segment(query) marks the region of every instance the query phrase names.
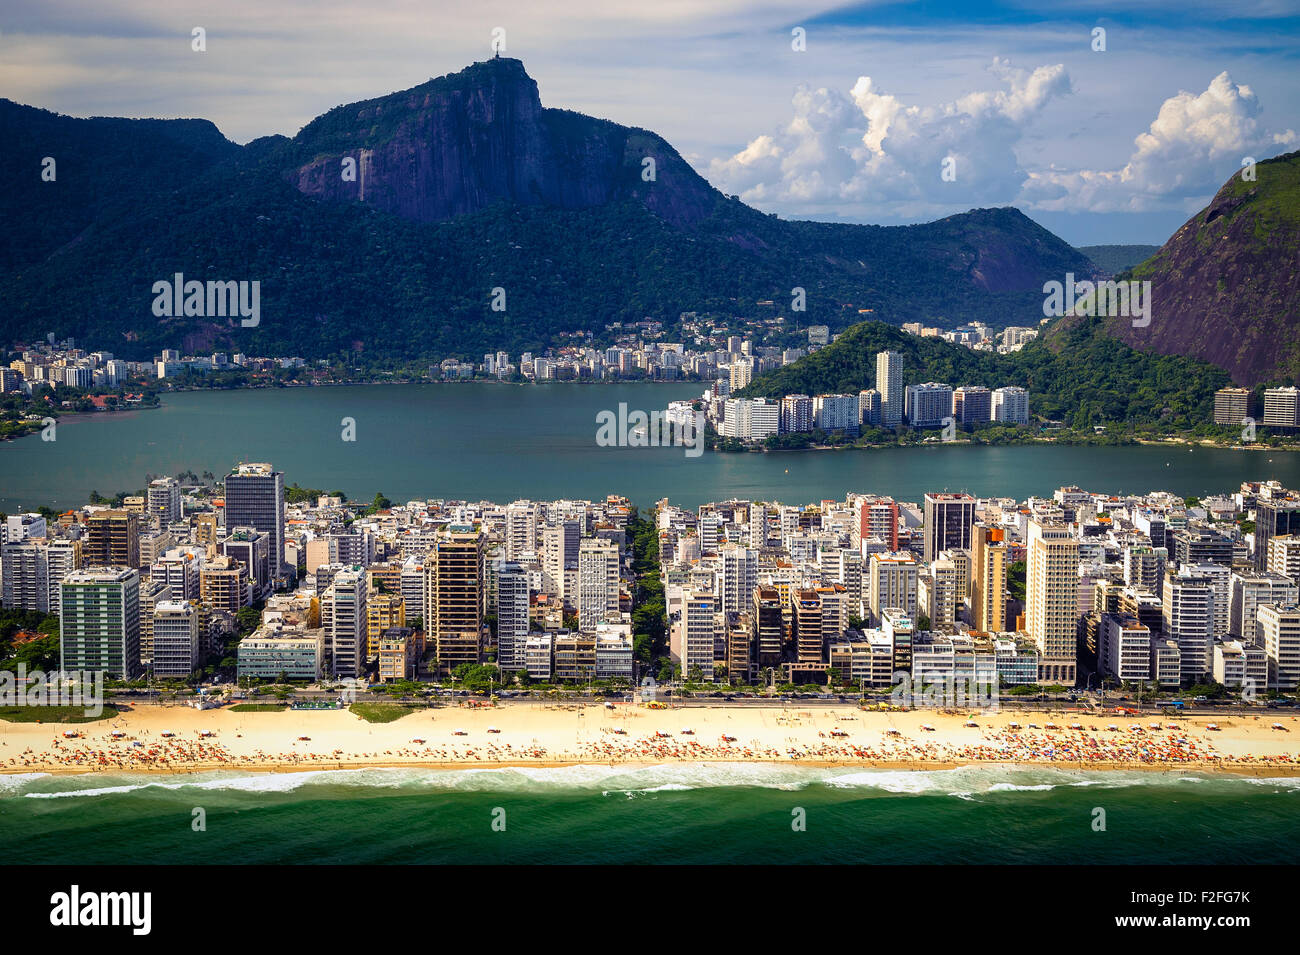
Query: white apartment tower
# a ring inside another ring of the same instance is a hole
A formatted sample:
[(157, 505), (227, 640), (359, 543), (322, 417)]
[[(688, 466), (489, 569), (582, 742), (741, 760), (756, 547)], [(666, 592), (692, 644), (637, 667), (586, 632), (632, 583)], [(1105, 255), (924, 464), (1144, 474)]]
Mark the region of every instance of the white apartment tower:
[(876, 358), (876, 389), (880, 396), (880, 413), (882, 426), (889, 428), (901, 424), (903, 418), (905, 398), (903, 383), (903, 357), (900, 353), (892, 351), (878, 352)]
[(1076, 638), (1079, 553), (1078, 544), (1065, 525), (1029, 520), (1026, 578), (1026, 628), (1029, 636), (1037, 645), (1040, 655), (1039, 682), (1071, 686), (1077, 681), (1077, 653)]
[(617, 622), (619, 618), (619, 553), (617, 544), (608, 539), (584, 539), (579, 546), (578, 561), (578, 596), (577, 605), (580, 631), (592, 632), (598, 623)]

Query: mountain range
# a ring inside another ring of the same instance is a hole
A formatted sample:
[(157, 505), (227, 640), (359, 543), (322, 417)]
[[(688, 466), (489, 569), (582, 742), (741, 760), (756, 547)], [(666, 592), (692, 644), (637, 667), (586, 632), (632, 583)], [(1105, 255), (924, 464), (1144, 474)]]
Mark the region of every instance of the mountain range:
[[(12, 145), (0, 158), (10, 188), (0, 195), (0, 211), (13, 226), (0, 241), (0, 337), (25, 341), (52, 332), (131, 358), (148, 358), (165, 347), (325, 357), (365, 355), (390, 360), (543, 348), (613, 323), (653, 319), (673, 323), (683, 311), (727, 317), (774, 317), (843, 329), (868, 313), (894, 324), (912, 320), (948, 328), (977, 319), (996, 326), (1037, 321), (1045, 279), (1066, 273), (1100, 274), (1091, 260), (1013, 208), (979, 209), (922, 225), (885, 227), (781, 220), (714, 190), (666, 141), (651, 132), (542, 105), (537, 85), (516, 59), (496, 58), (398, 93), (334, 108), (291, 137), (269, 136), (240, 147), (204, 120), (76, 119), (0, 100), (0, 135)], [(155, 317), (150, 310), (152, 284), (180, 273), (190, 279), (261, 282), (261, 323), (254, 329), (214, 316)], [(41, 177), (45, 156), (56, 160), (54, 182)], [(490, 308), (495, 288), (505, 289), (505, 311)], [(806, 312), (792, 312), (796, 287), (805, 291)]]
[[(0, 339), (9, 343), (54, 335), (140, 360), (167, 348), (395, 363), (600, 340), (607, 325), (655, 319), (671, 327), (685, 311), (720, 318), (786, 318), (789, 328), (822, 323), (839, 332), (869, 317), (896, 327), (909, 320), (948, 329), (976, 320), (997, 327), (1039, 324), (1045, 282), (1121, 275), (1153, 281), (1153, 321), (1143, 329), (1117, 321), (1059, 320), (1045, 336), (1103, 335), (1163, 354), (1191, 355), (1220, 365), (1241, 385), (1295, 377), (1300, 368), (1297, 334), (1300, 153), (1258, 163), (1256, 181), (1233, 177), (1212, 203), (1149, 259), (1139, 246), (1073, 248), (1014, 208), (975, 209), (926, 224), (890, 227), (783, 220), (717, 191), (654, 132), (543, 105), (537, 85), (517, 59), (498, 57), (400, 92), (333, 108), (290, 137), (276, 135), (237, 145), (206, 120), (78, 119), (0, 99), (1, 169), (8, 187), (0, 196), (6, 228), (0, 242)], [(152, 286), (179, 273), (188, 279), (260, 282), (261, 320), (255, 328), (219, 315), (155, 316)], [(803, 289), (806, 311), (795, 311), (796, 289)]]

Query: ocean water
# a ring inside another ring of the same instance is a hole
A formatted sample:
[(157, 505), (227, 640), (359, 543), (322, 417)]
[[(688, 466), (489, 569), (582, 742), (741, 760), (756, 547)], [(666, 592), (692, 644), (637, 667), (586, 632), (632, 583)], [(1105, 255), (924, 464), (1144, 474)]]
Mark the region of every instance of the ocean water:
[[(974, 767), (920, 772), (714, 763), (629, 768), (604, 766), (466, 770), (368, 769), (262, 774), (217, 772), (171, 777), (130, 774), (71, 776), (36, 774), (0, 776), (0, 845), (23, 847), (21, 861), (40, 864), (643, 863), (760, 864), (773, 863), (940, 864), (1290, 864), (1300, 849), (1300, 779), (1209, 776), (1192, 773), (1090, 772), (1034, 768)], [(195, 831), (196, 808), (202, 810), (206, 830)]]

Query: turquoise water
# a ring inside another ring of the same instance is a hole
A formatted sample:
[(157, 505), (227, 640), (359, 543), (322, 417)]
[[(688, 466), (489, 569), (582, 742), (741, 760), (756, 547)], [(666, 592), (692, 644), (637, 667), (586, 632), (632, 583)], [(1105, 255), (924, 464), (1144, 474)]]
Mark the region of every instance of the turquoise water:
[[(706, 764), (632, 769), (600, 766), (458, 771), (399, 769), (262, 774), (214, 773), (162, 779), (137, 775), (0, 777), (0, 844), (29, 846), (24, 861), (52, 864), (149, 863), (807, 863), (1292, 864), (1300, 845), (1300, 780), (1211, 777), (1188, 773), (1082, 772), (1041, 769), (968, 768), (925, 772)], [(206, 811), (206, 832), (190, 828), (196, 806)], [(1094, 831), (1097, 808), (1105, 810), (1105, 831)], [(797, 809), (806, 819), (805, 831), (793, 830)], [(504, 818), (504, 831), (493, 830), (493, 818)]]
[[(1022, 498), (1072, 484), (1107, 492), (1163, 489), (1186, 495), (1235, 490), (1241, 481), (1272, 478), (1300, 486), (1300, 454), (1154, 447), (931, 447), (869, 451), (715, 454), (688, 459), (681, 448), (602, 448), (595, 444), (597, 412), (626, 402), (630, 409), (654, 410), (699, 393), (697, 383), (515, 386), (480, 383), (341, 387), (181, 393), (164, 397), (162, 409), (63, 420), (52, 443), (35, 435), (0, 446), (0, 512), (45, 505), (63, 508), (84, 504), (91, 489), (107, 495), (144, 486), (145, 475), (209, 470), (221, 476), (238, 460), (272, 461), (289, 481), (368, 499), (378, 490), (397, 501), (429, 497), (491, 499), (627, 496), (644, 507), (664, 497), (685, 506), (732, 497), (773, 499), (796, 503), (843, 497), (848, 491), (871, 491), (916, 500), (927, 490), (957, 489)], [(343, 418), (355, 419), (356, 442), (342, 441)]]

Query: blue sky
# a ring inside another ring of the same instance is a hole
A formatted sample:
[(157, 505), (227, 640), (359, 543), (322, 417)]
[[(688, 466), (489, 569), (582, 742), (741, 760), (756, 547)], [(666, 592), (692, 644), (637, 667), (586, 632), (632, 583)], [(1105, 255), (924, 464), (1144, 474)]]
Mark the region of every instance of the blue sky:
[[(762, 209), (789, 217), (884, 223), (925, 221), (978, 206), (1015, 205), (1072, 243), (1162, 243), (1248, 159), (1300, 149), (1300, 1), (1222, 2), (1147, 0), (1114, 5), (1079, 0), (1057, 2), (797, 4), (771, 0), (479, 0), (474, 4), (332, 0), (226, 0), (220, 3), (156, 0), (0, 2), (0, 96), (74, 115), (205, 116), (238, 143), (271, 133), (289, 134), (332, 106), (405, 88), (488, 56), (494, 26), (506, 29), (506, 54), (519, 57), (539, 84), (544, 105), (570, 108), (661, 132), (714, 184)], [(207, 52), (191, 50), (191, 30), (207, 30)], [(1105, 29), (1105, 51), (1094, 50), (1095, 28)], [(793, 50), (794, 28), (804, 30), (805, 49)]]

